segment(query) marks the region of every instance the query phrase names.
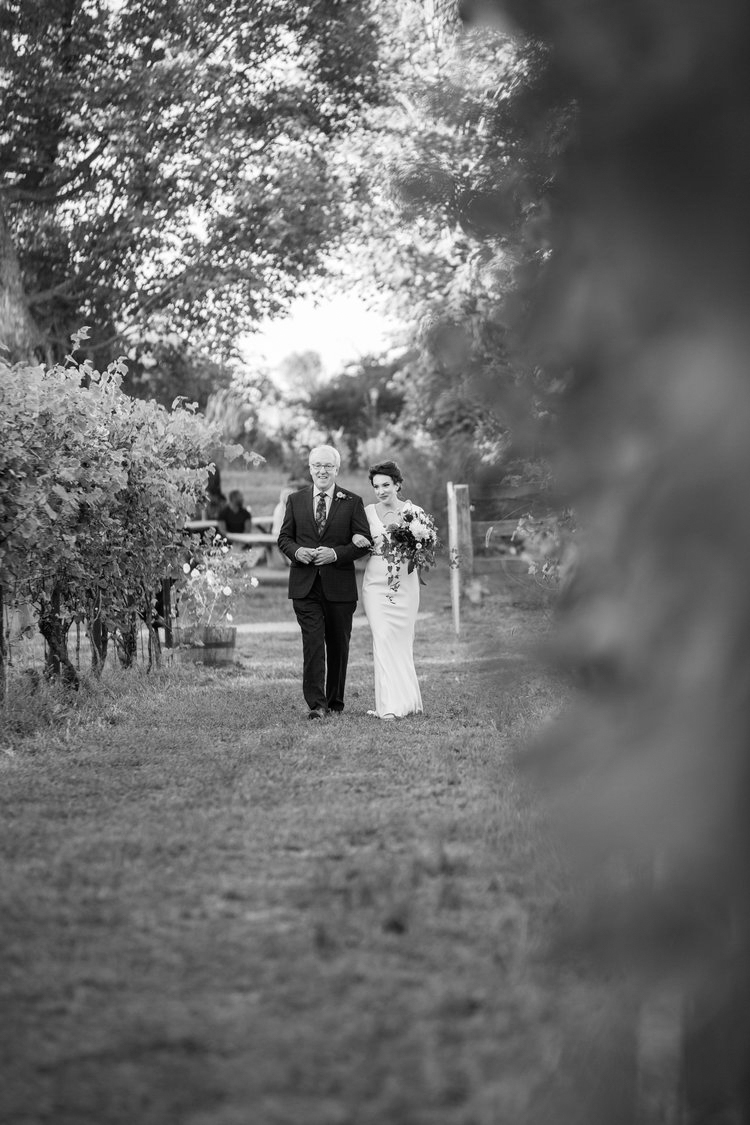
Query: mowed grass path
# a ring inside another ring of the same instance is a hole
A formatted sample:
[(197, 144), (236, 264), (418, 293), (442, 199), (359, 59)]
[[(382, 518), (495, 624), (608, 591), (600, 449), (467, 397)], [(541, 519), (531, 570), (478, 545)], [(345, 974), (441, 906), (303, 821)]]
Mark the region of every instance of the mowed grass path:
[(300, 643), (295, 633), (244, 638), (238, 666), (227, 672), (182, 668), (154, 676), (136, 675), (129, 691), (101, 685), (99, 717), (60, 729), (0, 756), (2, 871), (0, 942), (1, 1121), (21, 1125), (173, 1125), (495, 1125), (518, 1118), (553, 1049), (545, 1039), (545, 992), (535, 961), (554, 887), (542, 835), (512, 763), (516, 746), (561, 699), (527, 643), (543, 627), (539, 613), (514, 609), (500, 596), (472, 613), (464, 637), (456, 639), (438, 587), (430, 614), (419, 625), (417, 658), (427, 714), (389, 725), (365, 716), (372, 699), (368, 632), (355, 630), (346, 715), (317, 724), (306, 721), (299, 685)]

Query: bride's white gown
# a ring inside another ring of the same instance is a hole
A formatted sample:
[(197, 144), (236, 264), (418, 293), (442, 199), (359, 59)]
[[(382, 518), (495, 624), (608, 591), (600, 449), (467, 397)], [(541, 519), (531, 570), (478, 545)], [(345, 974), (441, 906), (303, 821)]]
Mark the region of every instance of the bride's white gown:
[[(413, 659), (413, 643), (420, 596), (419, 578), (416, 570), (408, 574), (404, 565), (400, 569), (398, 590), (388, 598), (387, 565), (382, 555), (374, 554), (369, 557), (363, 578), (362, 597), (372, 636), (374, 664), (375, 710), (379, 717), (389, 714), (399, 717), (423, 711), (422, 699)], [(365, 509), (375, 546), (379, 548), (385, 528), (377, 513), (375, 504), (369, 504)]]

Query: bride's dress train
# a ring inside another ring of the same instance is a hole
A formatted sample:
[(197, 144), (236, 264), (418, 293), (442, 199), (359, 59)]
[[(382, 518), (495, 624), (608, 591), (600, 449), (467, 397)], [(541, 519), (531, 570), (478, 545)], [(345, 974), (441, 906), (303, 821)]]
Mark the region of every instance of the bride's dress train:
[[(387, 562), (381, 555), (373, 554), (369, 558), (364, 574), (362, 590), (363, 604), (372, 635), (374, 667), (375, 713), (381, 718), (387, 715), (399, 717), (423, 711), (422, 699), (413, 659), (413, 645), (420, 595), (419, 577), (416, 569), (409, 575), (404, 565), (399, 571), (399, 589), (388, 598)], [(385, 528), (377, 514), (375, 504), (370, 504), (365, 509), (376, 548), (381, 543)]]

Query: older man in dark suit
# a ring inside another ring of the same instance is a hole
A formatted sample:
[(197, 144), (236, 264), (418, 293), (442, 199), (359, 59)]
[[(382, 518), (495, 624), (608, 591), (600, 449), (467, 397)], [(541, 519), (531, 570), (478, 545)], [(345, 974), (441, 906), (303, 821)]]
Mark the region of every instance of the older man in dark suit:
[(310, 451), (309, 465), (313, 484), (289, 495), (277, 543), (280, 549), (290, 560), (289, 593), (302, 634), (303, 646), (303, 694), (309, 709), (308, 719), (320, 719), (329, 712), (340, 713), (343, 709), (352, 620), (358, 597), (354, 560), (366, 554), (369, 549), (355, 546), (351, 540), (356, 533), (372, 541), (362, 497), (335, 485), (340, 465), (340, 454), (332, 446), (322, 445)]

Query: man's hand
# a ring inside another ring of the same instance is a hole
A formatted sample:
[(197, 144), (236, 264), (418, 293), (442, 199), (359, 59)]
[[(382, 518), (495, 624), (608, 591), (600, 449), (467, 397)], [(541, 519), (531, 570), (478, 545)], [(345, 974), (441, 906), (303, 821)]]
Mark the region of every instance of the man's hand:
[(314, 562), (316, 566), (320, 566), (329, 564), (334, 562), (338, 559), (336, 553), (332, 548), (322, 546), (315, 549), (314, 554)]
[(300, 562), (304, 564), (309, 564), (316, 561), (316, 555), (319, 548), (304, 548), (299, 548), (295, 554), (295, 558)]

